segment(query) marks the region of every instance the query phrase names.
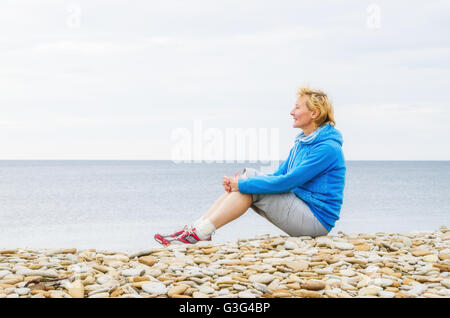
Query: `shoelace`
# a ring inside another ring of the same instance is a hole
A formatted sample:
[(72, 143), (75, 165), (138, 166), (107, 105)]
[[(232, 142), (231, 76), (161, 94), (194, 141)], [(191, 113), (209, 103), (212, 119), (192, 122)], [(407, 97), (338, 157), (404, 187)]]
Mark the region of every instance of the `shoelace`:
[(193, 226), (189, 225), (185, 231), (185, 234), (183, 236), (193, 235), (194, 233), (195, 228)]

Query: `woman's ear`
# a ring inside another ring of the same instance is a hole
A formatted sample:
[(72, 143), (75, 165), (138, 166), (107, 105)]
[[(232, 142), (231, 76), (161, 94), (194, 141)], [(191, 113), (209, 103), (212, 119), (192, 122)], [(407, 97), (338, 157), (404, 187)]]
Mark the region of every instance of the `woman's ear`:
[(313, 111), (311, 117), (312, 115), (312, 117), (315, 121), (320, 115), (320, 111), (317, 109)]

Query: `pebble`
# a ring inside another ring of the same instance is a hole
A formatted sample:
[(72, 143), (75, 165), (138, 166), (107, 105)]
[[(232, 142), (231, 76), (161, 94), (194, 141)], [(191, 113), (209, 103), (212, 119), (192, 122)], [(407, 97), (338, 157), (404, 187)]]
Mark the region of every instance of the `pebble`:
[(448, 289), (450, 289), (450, 279), (444, 279), (440, 281), (441, 284)]
[(342, 250), (352, 250), (354, 249), (354, 245), (350, 243), (338, 242), (337, 241), (334, 245), (334, 249), (335, 248)]
[(0, 250), (0, 298), (28, 297), (37, 298), (107, 298), (111, 297), (126, 298), (149, 298), (160, 297), (183, 298), (187, 297), (200, 298), (216, 297), (225, 298), (283, 297), (314, 298), (331, 297), (335, 298), (352, 297), (406, 298), (417, 297), (450, 297), (450, 238), (450, 230), (443, 229), (434, 232), (402, 233), (342, 233), (314, 238), (308, 236), (300, 237), (275, 236), (265, 235), (254, 238), (221, 243), (204, 242), (190, 246), (173, 246), (150, 249), (129, 255), (121, 252), (68, 249), (28, 249)]
[(394, 292), (384, 291), (379, 291), (378, 296), (382, 298), (394, 298), (396, 294)]
[(252, 293), (249, 291), (242, 291), (238, 293), (238, 297), (241, 298), (256, 298), (256, 296)]
[(392, 285), (393, 283), (394, 282), (390, 279), (381, 278), (377, 278), (373, 280), (374, 285), (375, 285), (383, 287), (388, 287)]
[(17, 294), (20, 295), (27, 295), (30, 291), (30, 289), (28, 288), (17, 288), (13, 291)]
[(153, 295), (159, 295), (164, 294), (168, 291), (166, 286), (162, 283), (158, 282), (149, 282), (151, 283), (146, 283), (142, 284), (141, 288), (146, 292)]
[(265, 273), (263, 274), (259, 274), (251, 275), (249, 278), (250, 281), (256, 283), (267, 284), (271, 282), (275, 279), (275, 276)]
[(287, 250), (294, 250), (298, 248), (297, 244), (289, 240), (287, 240), (284, 245), (284, 248)]
[(199, 286), (199, 291), (202, 293), (206, 294), (210, 294), (214, 292), (215, 290), (211, 287), (206, 285), (203, 285)]
[(145, 270), (143, 269), (126, 269), (121, 271), (122, 275), (127, 277), (134, 276), (141, 276), (145, 274)]

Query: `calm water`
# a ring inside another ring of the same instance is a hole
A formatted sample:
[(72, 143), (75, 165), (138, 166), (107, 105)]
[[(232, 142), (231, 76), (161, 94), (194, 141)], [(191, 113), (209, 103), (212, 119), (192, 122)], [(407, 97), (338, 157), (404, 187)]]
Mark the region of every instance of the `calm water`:
[[(175, 164), (171, 161), (0, 161), (0, 249), (18, 247), (43, 248), (72, 247), (111, 250), (134, 251), (157, 246), (152, 236), (156, 232), (172, 232), (185, 223), (193, 221), (206, 211), (224, 191), (221, 184), (223, 175), (232, 175), (246, 167), (260, 168), (261, 164), (249, 163), (218, 164), (192, 163)], [(330, 234), (358, 232), (395, 232), (432, 231), (443, 225), (450, 226), (450, 161), (348, 161), (347, 166), (347, 178), (341, 217)], [(274, 235), (285, 234), (250, 209), (246, 214), (216, 232), (214, 239), (217, 243), (266, 233)]]

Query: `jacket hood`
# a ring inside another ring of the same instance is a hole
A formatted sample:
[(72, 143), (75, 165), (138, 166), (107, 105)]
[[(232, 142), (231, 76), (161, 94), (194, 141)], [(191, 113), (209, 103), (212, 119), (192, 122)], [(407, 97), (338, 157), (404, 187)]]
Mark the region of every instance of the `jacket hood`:
[(296, 136), (295, 141), (296, 143), (299, 142), (303, 144), (315, 144), (327, 140), (332, 140), (337, 142), (341, 147), (343, 143), (343, 139), (341, 133), (336, 129), (329, 123), (316, 129), (311, 135), (305, 136), (303, 131)]

